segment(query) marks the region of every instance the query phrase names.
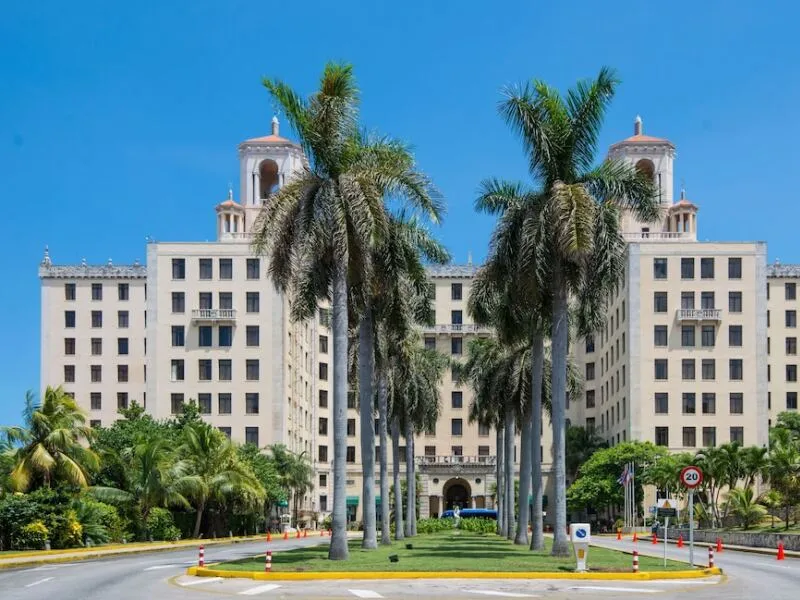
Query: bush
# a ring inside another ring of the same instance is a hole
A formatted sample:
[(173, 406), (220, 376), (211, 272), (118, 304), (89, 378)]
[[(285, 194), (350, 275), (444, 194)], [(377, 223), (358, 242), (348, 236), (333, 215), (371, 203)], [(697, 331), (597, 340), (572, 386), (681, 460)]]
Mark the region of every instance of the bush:
[(49, 533), (48, 529), (42, 521), (34, 521), (19, 528), (13, 539), (12, 544), (15, 549), (41, 550), (45, 548), (45, 541), (48, 539)]
[(451, 518), (428, 518), (418, 520), (417, 525), (417, 529), (418, 533), (423, 534), (438, 533), (436, 532), (448, 531), (453, 529), (455, 521)]
[(322, 522), (320, 526), (323, 530), (331, 531), (332, 529), (332, 516), (328, 515)]
[(128, 531), (128, 521), (121, 516), (115, 507), (96, 500), (87, 496), (75, 501), (73, 505), (79, 522), (83, 529), (84, 544), (90, 542), (95, 545), (111, 542), (121, 542), (123, 538), (130, 538)]
[(0, 549), (6, 550), (13, 549), (21, 549), (17, 544), (19, 539), (23, 539), (22, 529), (41, 516), (41, 506), (30, 497), (30, 495), (16, 494), (9, 494), (0, 500)]
[(178, 541), (181, 537), (179, 529), (174, 524), (173, 517), (169, 510), (162, 508), (155, 508), (151, 510), (146, 523), (149, 534), (154, 540), (173, 541)]
[(53, 511), (46, 515), (45, 520), (50, 532), (51, 547), (60, 549), (77, 547), (83, 545), (83, 528), (78, 520), (75, 510), (62, 508), (60, 511)]
[(461, 519), (459, 525), (459, 529), (470, 532), (483, 534), (494, 533), (496, 532), (497, 526), (496, 521), (491, 519), (473, 518), (469, 518), (465, 519)]

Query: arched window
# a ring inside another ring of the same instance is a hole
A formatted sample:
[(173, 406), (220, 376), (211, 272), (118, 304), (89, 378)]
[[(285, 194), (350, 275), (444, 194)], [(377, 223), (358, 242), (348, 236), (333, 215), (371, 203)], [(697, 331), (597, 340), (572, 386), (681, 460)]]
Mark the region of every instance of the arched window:
[(636, 163), (635, 168), (641, 173), (646, 176), (651, 180), (654, 180), (655, 172), (655, 168), (654, 164), (651, 160), (647, 159), (641, 159)]
[(278, 166), (275, 161), (268, 159), (263, 161), (262, 161), (259, 167), (260, 187), (259, 198), (263, 200), (267, 198), (277, 190), (279, 181)]

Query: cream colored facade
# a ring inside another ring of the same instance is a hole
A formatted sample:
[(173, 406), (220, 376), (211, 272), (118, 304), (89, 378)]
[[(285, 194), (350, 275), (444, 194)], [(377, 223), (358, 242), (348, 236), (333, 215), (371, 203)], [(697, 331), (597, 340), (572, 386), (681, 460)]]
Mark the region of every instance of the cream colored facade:
[(767, 267), (767, 308), (768, 338), (767, 342), (769, 391), (768, 399), (770, 424), (774, 424), (779, 413), (786, 411), (797, 411), (800, 388), (798, 381), (798, 325), (797, 321), (800, 304), (797, 293), (800, 286), (800, 264), (784, 264), (777, 261)]

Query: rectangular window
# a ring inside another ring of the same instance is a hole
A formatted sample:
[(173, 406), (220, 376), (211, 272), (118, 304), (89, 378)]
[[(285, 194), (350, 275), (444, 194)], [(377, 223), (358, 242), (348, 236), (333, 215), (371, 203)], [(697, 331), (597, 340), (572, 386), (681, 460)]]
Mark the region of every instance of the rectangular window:
[[(75, 365), (64, 365), (64, 383), (75, 383)], [(91, 372), (94, 373), (94, 371)]]
[(795, 310), (785, 310), (785, 326), (788, 327), (795, 328), (797, 325), (797, 315)]
[(710, 291), (701, 292), (701, 308), (713, 310), (715, 307), (715, 293)]
[(181, 314), (185, 312), (185, 292), (172, 292), (172, 312)]
[(429, 350), (435, 350), (436, 348), (436, 338), (431, 336), (425, 336), (424, 339), (424, 347)]
[(324, 445), (320, 445), (318, 448), (318, 461), (324, 463), (328, 463), (328, 448)]
[(451, 300), (462, 300), (462, 283), (451, 283)]
[(655, 359), (654, 364), (654, 378), (657, 380), (668, 380), (668, 359)]
[(701, 328), (701, 341), (702, 347), (715, 347), (715, 342), (716, 328), (712, 325), (702, 325)]
[(786, 376), (786, 382), (797, 382), (797, 364), (789, 364), (785, 366)]
[(712, 426), (708, 426), (702, 428), (703, 443), (703, 447), (716, 447), (716, 427)]
[(691, 291), (687, 292), (685, 291), (681, 293), (681, 309), (695, 309), (695, 293)]
[(460, 310), (451, 310), (451, 324), (456, 325), (463, 325), (463, 312)]
[(696, 397), (695, 393), (682, 393), (682, 410), (683, 414), (696, 414)]
[(171, 412), (174, 416), (182, 413), (183, 406), (184, 402), (184, 398), (182, 393), (171, 393)]
[(129, 355), (129, 342), (128, 338), (118, 338), (118, 355)]
[(218, 329), (219, 347), (228, 347), (232, 346), (233, 327), (229, 325), (221, 325)]
[(356, 463), (356, 450), (355, 446), (346, 446), (346, 463)]
[(128, 393), (124, 392), (117, 392), (117, 410), (126, 410), (128, 407)]
[(91, 356), (98, 356), (102, 355), (102, 338), (91, 338), (90, 344), (91, 350)]
[(103, 319), (102, 318), (102, 311), (91, 311), (91, 324), (92, 328), (101, 328)]
[(118, 328), (129, 328), (129, 312), (126, 310), (119, 310), (118, 313)]
[(171, 381), (175, 382), (178, 381), (184, 381), (185, 375), (185, 368), (183, 359), (171, 359)]
[(320, 362), (319, 365), (319, 379), (323, 381), (327, 381), (328, 379), (328, 365), (329, 364)]
[(75, 338), (64, 338), (64, 355), (75, 355)]
[(585, 394), (586, 396), (586, 408), (594, 408), (595, 406), (596, 398), (595, 394), (596, 394), (595, 390), (586, 390)]
[(668, 347), (668, 327), (665, 325), (655, 325), (654, 328), (654, 345), (657, 347)]
[(259, 359), (246, 359), (246, 381), (259, 381)]
[(327, 487), (327, 478), (328, 478), (327, 474), (324, 473), (319, 475), (319, 487), (323, 488)]
[(743, 414), (743, 393), (738, 392), (734, 392), (729, 394), (729, 402), (730, 414)]
[(694, 279), (695, 263), (694, 258), (681, 258), (681, 279)]
[(486, 437), (490, 435), (490, 428), (488, 425), (479, 423), (478, 428), (478, 435), (481, 437)]
[(587, 362), (585, 368), (585, 378), (588, 382), (595, 379), (595, 362)]
[(245, 443), (250, 444), (255, 446), (259, 446), (259, 428), (255, 426), (249, 426), (245, 428)]
[(785, 353), (788, 355), (797, 355), (797, 337), (785, 337)]
[(129, 283), (118, 283), (118, 301), (129, 301)]
[(213, 307), (213, 294), (210, 292), (199, 292), (199, 309), (204, 310), (211, 310)]
[(212, 380), (212, 359), (198, 359), (198, 377), (200, 381), (208, 381)]
[(463, 420), (460, 418), (455, 418), (451, 420), (451, 435), (455, 436), (459, 436), (463, 435)]
[(318, 395), (318, 403), (320, 408), (328, 408), (328, 390), (319, 390)]
[(797, 400), (798, 396), (797, 392), (791, 391), (793, 392), (786, 392), (786, 410), (797, 410), (798, 406)]
[(703, 380), (715, 380), (715, 359), (702, 359), (701, 367)]
[(739, 257), (728, 257), (728, 279), (742, 279), (742, 259)]
[(463, 456), (463, 446), (452, 446), (451, 449), (451, 455), (454, 456)]
[(730, 291), (729, 294), (729, 312), (734, 313), (742, 313), (742, 292), (738, 291)]
[(198, 345), (201, 347), (211, 347), (213, 342), (212, 337), (213, 328), (210, 326), (199, 326), (198, 329)]
[(785, 300), (796, 300), (796, 283), (792, 282), (786, 282), (785, 285)]
[(76, 283), (64, 283), (65, 296), (65, 300), (70, 301), (74, 301), (76, 298)]
[(354, 437), (356, 434), (356, 420), (352, 418), (347, 420), (346, 431), (348, 437)]
[(172, 280), (185, 280), (185, 259), (181, 258), (172, 258)]
[(654, 313), (666, 313), (668, 310), (668, 296), (667, 292), (659, 291), (654, 292)]
[(669, 427), (655, 427), (655, 444), (659, 446), (669, 446)]
[(103, 297), (103, 287), (101, 283), (92, 283), (91, 286), (91, 299), (94, 301), (101, 301)]
[(743, 380), (743, 359), (729, 359), (729, 376), (730, 380)]
[(461, 409), (463, 406), (463, 395), (462, 391), (451, 391), (451, 408), (456, 409)]
[(260, 329), (258, 325), (246, 325), (246, 346), (251, 347), (258, 347), (260, 344)]
[(258, 280), (260, 277), (260, 258), (248, 258), (246, 264), (246, 276), (248, 280)]
[(669, 408), (669, 397), (668, 393), (664, 392), (655, 393), (654, 402), (655, 400), (655, 414), (668, 414)]
[(260, 313), (260, 297), (259, 292), (246, 292), (246, 309), (247, 313)]
[(232, 433), (232, 427), (220, 426), (217, 429), (229, 440), (231, 439)]
[(702, 414), (716, 414), (716, 393), (702, 393)]
[(212, 410), (212, 395), (209, 393), (198, 393), (198, 409), (200, 413), (206, 415), (211, 414)]
[(695, 331), (696, 327), (693, 325), (683, 325), (681, 331), (681, 345), (684, 347), (695, 347)]
[(594, 336), (589, 335), (585, 339), (585, 352), (588, 353), (593, 353), (595, 350), (595, 343)]
[(246, 409), (246, 414), (259, 414), (259, 393), (245, 393)]
[(744, 445), (744, 428), (740, 426), (734, 426), (730, 428), (730, 443), (737, 443), (740, 445)]
[(714, 258), (701, 258), (701, 279), (714, 279)]
[(219, 308), (223, 310), (233, 310), (233, 301), (232, 292), (219, 292)]
[(65, 311), (64, 315), (65, 317), (65, 328), (75, 328), (76, 324), (75, 311)]
[(696, 427), (683, 427), (683, 446), (688, 448), (692, 448), (696, 446)]
[(229, 393), (218, 393), (218, 410), (219, 414), (231, 414), (232, 410), (232, 395)]
[(451, 337), (451, 355), (461, 355), (463, 350), (463, 339), (460, 337)]
[(117, 381), (123, 383), (128, 382), (129, 378), (129, 372), (128, 365), (117, 365)]
[(667, 266), (667, 258), (653, 258), (653, 278), (657, 280), (662, 280), (667, 279), (667, 275), (668, 271)]
[(91, 382), (96, 383), (102, 382), (102, 365), (91, 365), (90, 370), (90, 378)]
[(328, 435), (328, 419), (324, 417), (320, 417), (318, 424), (318, 431), (320, 435)]
[(742, 347), (742, 325), (729, 325), (729, 346), (734, 347)]
[(90, 402), (91, 410), (102, 410), (102, 396), (100, 392), (91, 392), (90, 395)]
[(221, 381), (232, 381), (232, 363), (231, 359), (218, 359), (218, 379)]
[(173, 347), (183, 347), (185, 344), (184, 330), (184, 326), (171, 326), (171, 339)]
[(320, 335), (319, 338), (319, 352), (327, 354), (328, 352), (328, 336), (326, 335)]
[(198, 258), (199, 264), (199, 280), (211, 280), (213, 277), (213, 263), (212, 259), (208, 258)]
[(232, 267), (232, 259), (228, 258), (219, 258), (219, 276), (220, 280), (231, 280), (233, 268)]

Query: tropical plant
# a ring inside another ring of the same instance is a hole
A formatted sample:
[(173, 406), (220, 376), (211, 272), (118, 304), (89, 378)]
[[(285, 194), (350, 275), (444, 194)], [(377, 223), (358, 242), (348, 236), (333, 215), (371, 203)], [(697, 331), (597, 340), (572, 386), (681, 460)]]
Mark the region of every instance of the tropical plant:
[(737, 488), (731, 489), (728, 493), (726, 501), (727, 508), (735, 517), (743, 529), (747, 530), (751, 526), (759, 523), (767, 512), (766, 508), (758, 503), (754, 490), (749, 487), (744, 488)]
[(607, 443), (598, 435), (594, 429), (577, 426), (569, 426), (566, 431), (566, 466), (568, 478), (574, 481), (579, 471), (580, 466), (586, 462), (597, 450), (607, 447)]
[[(329, 63), (324, 68), (318, 91), (304, 100), (286, 84), (274, 79), (265, 79), (264, 84), (293, 127), (309, 161), (307, 166), (267, 199), (254, 229), (254, 251), (269, 256), (271, 278), (279, 290), (288, 292), (292, 300), (292, 317), (296, 320), (307, 320), (316, 312), (319, 299), (331, 299), (334, 366), (333, 367), (333, 433), (334, 461), (333, 526), (329, 558), (335, 560), (347, 559), (348, 553), (346, 526), (346, 429), (349, 281), (370, 281), (372, 246), (386, 231), (388, 217), (383, 197), (404, 197), (422, 205), (428, 204), (428, 181), (414, 170), (410, 154), (404, 146), (392, 140), (368, 138), (358, 130), (358, 93), (351, 65)], [(363, 298), (353, 302), (357, 306), (364, 306)], [(427, 206), (432, 215), (434, 206)]]
[(93, 438), (93, 431), (86, 423), (86, 417), (73, 398), (60, 387), (56, 388), (47, 387), (41, 404), (37, 405), (31, 392), (25, 396), (24, 427), (2, 427), (2, 432), (6, 445), (14, 446), (12, 458), (14, 466), (7, 479), (12, 490), (24, 492), (38, 485), (49, 487), (55, 483), (61, 482), (85, 488), (89, 485), (90, 473), (98, 468), (98, 459), (95, 453), (84, 445)]
[(283, 444), (274, 444), (268, 447), (269, 456), (274, 465), (277, 476), (286, 498), (292, 498), (294, 509), (294, 517), (295, 525), (299, 527), (297, 511), (300, 500), (313, 486), (313, 471), (305, 451), (299, 454), (292, 452)]
[(623, 275), (625, 244), (619, 228), (622, 209), (630, 210), (642, 222), (656, 221), (660, 214), (652, 181), (638, 174), (633, 167), (611, 159), (594, 166), (598, 138), (604, 115), (618, 82), (612, 70), (603, 68), (595, 80), (580, 83), (563, 97), (554, 89), (540, 81), (506, 91), (499, 109), (506, 121), (522, 138), (530, 172), (539, 191), (516, 194), (525, 198), (524, 243), (516, 262), (520, 279), (536, 281), (536, 289), (548, 289), (551, 303), (551, 338), (553, 358), (552, 411), (555, 486), (555, 518), (553, 554), (564, 556), (570, 554), (566, 534), (565, 414), (567, 386), (568, 328), (569, 295), (579, 299), (586, 334), (595, 329), (612, 289)]
[(772, 489), (778, 492), (782, 507), (784, 511), (785, 528), (788, 529), (790, 525), (790, 515), (792, 507), (800, 503), (800, 447), (791, 430), (782, 427), (773, 429), (771, 433), (769, 460), (765, 474)]

